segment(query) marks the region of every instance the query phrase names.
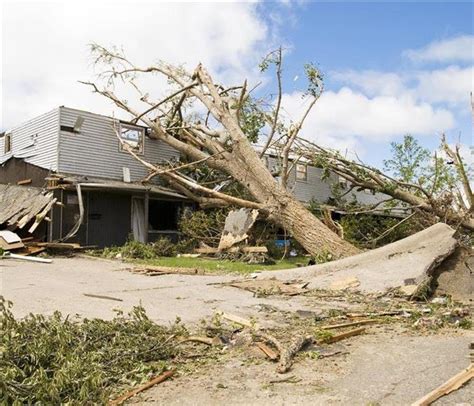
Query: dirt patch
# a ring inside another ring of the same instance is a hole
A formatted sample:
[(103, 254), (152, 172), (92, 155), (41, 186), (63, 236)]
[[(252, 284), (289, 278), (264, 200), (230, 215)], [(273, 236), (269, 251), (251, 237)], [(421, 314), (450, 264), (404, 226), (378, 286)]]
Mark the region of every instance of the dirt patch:
[(438, 275), (437, 282), (437, 293), (440, 294), (450, 295), (454, 300), (467, 303), (472, 303), (474, 300), (474, 255), (473, 251), (468, 249), (459, 247), (455, 252), (440, 265), (436, 271)]

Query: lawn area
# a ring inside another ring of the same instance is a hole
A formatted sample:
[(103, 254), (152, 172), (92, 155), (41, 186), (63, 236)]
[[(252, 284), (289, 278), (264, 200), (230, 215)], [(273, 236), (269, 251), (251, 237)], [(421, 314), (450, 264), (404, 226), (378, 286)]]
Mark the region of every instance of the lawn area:
[(133, 260), (134, 263), (156, 266), (191, 268), (200, 268), (208, 271), (238, 273), (243, 273), (243, 274), (266, 270), (275, 270), (293, 268), (297, 267), (299, 265), (306, 265), (308, 260), (306, 257), (297, 257), (276, 261), (276, 263), (267, 265), (263, 264), (248, 264), (243, 262), (205, 258), (173, 257), (158, 257), (153, 259), (139, 260)]

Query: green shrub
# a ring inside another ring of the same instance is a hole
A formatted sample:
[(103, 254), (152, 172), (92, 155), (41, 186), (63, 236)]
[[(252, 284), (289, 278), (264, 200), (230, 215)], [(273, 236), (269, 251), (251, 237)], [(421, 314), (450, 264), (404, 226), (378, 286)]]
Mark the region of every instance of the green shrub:
[(153, 259), (156, 255), (153, 247), (151, 244), (147, 244), (137, 241), (133, 240), (129, 240), (120, 248), (120, 252), (123, 258), (138, 259)]
[(157, 240), (153, 243), (151, 244), (152, 246), (153, 252), (156, 257), (170, 257), (175, 256), (177, 252), (176, 245), (167, 238), (165, 237)]

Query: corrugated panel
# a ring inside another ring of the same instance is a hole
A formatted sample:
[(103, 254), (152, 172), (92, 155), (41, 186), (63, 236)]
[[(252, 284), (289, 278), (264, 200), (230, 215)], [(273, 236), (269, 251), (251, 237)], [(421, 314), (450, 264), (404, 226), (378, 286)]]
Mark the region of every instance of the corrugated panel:
[(58, 129), (59, 125), (59, 109), (57, 108), (16, 127), (10, 131), (12, 139), (12, 151), (6, 155), (4, 152), (4, 138), (0, 138), (0, 162), (4, 162), (12, 156), (23, 158), (27, 162), (40, 167), (51, 170), (56, 170), (58, 165), (57, 160)]
[[(113, 119), (105, 116), (65, 107), (60, 107), (60, 125), (73, 127), (78, 116), (82, 116), (84, 120), (79, 134), (60, 130), (59, 172), (120, 180), (123, 178), (123, 167), (130, 168), (131, 181), (139, 180), (145, 177), (148, 173), (146, 168), (128, 153), (120, 151), (119, 142), (113, 129)], [(145, 137), (144, 154), (143, 158), (150, 162), (162, 162), (179, 157), (179, 153), (163, 142)]]

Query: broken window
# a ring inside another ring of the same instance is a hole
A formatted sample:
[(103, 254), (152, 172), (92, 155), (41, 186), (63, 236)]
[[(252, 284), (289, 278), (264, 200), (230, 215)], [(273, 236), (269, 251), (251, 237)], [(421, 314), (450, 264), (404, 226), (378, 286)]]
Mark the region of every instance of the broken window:
[(11, 138), (11, 134), (10, 133), (6, 133), (5, 135), (4, 144), (4, 153), (7, 153), (11, 152), (12, 146)]
[(307, 165), (305, 164), (296, 164), (296, 179), (306, 181), (307, 179)]
[(144, 128), (120, 123), (120, 130), (119, 134), (122, 142), (120, 146), (120, 150), (124, 151), (123, 145), (122, 143), (126, 144), (131, 147), (134, 152), (141, 154), (143, 154), (144, 150)]

